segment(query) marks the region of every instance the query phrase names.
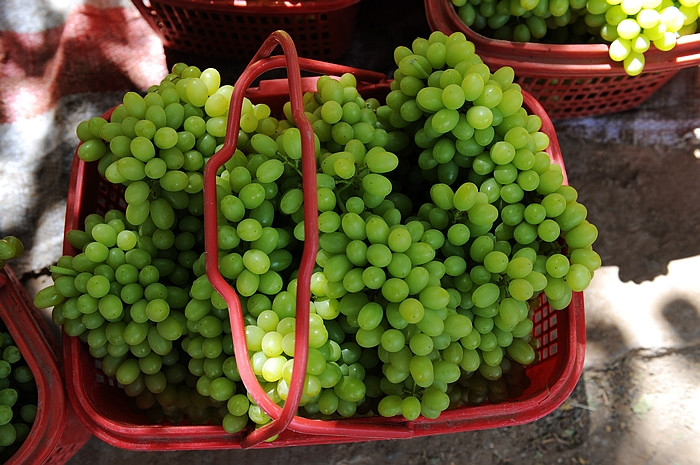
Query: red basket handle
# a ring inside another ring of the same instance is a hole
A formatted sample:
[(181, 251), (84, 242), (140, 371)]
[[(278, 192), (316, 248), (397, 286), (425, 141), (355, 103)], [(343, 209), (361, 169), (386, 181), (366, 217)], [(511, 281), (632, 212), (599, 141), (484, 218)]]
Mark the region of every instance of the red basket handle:
[[(310, 282), (318, 249), (318, 236), (316, 166), (313, 129), (304, 112), (301, 85), (301, 63), (317, 71), (352, 69), (299, 58), (291, 38), (285, 31), (275, 31), (267, 38), (254, 58), (235, 83), (231, 101), (226, 139), (221, 149), (208, 160), (204, 173), (204, 228), (206, 273), (213, 286), (222, 296), (228, 304), (235, 355), (242, 381), (255, 403), (259, 406), (272, 418), (271, 422), (250, 432), (241, 442), (242, 447), (251, 447), (271, 438), (287, 429), (303, 433), (346, 436), (381, 439), (411, 437), (412, 427), (394, 428), (388, 435), (386, 431), (378, 432), (375, 425), (368, 421), (333, 421), (308, 419), (296, 416), (304, 387), (308, 353)], [(216, 172), (233, 154), (237, 146), (242, 104), (246, 90), (256, 78), (265, 72), (283, 67), (287, 68), (293, 118), (301, 134), (305, 240), (299, 272), (296, 300), (295, 358), (288, 396), (282, 408), (270, 399), (260, 385), (251, 367), (247, 347), (241, 303), (236, 293), (220, 273), (218, 263)], [(268, 56), (278, 45), (282, 47), (284, 55)], [(377, 77), (379, 73), (370, 73), (365, 76)]]

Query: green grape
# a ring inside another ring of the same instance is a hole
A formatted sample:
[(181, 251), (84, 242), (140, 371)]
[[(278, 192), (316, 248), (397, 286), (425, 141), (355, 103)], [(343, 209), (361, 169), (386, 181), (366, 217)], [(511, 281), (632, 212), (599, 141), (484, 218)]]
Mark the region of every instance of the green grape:
[(601, 267), (601, 259), (598, 253), (591, 248), (578, 248), (571, 251), (571, 255), (570, 259), (572, 264), (581, 264), (585, 266), (592, 272)]
[(470, 221), (476, 225), (486, 225), (491, 224), (498, 218), (499, 212), (496, 207), (489, 203), (481, 203), (473, 206), (468, 212), (469, 221)]
[(610, 58), (614, 61), (622, 61), (629, 56), (631, 49), (631, 45), (629, 41), (625, 39), (621, 38), (617, 38), (610, 44), (609, 49), (609, 54)]
[(409, 396), (402, 399), (400, 409), (401, 407), (401, 413), (403, 417), (410, 421), (414, 420), (420, 416), (421, 412), (421, 403), (419, 399), (413, 396)]
[(515, 361), (523, 365), (529, 365), (533, 363), (536, 358), (536, 354), (531, 346), (527, 343), (523, 341), (518, 339), (514, 339), (510, 346), (508, 346), (507, 351), (508, 355)]
[(104, 156), (107, 152), (107, 147), (103, 141), (95, 139), (91, 139), (84, 142), (79, 146), (78, 151), (78, 155), (83, 161), (89, 162), (98, 160)]
[(434, 370), (432, 362), (427, 356), (417, 356), (412, 357), (410, 363), (410, 374), (416, 384), (421, 387), (429, 387), (434, 382)]
[(536, 225), (540, 224), (544, 220), (546, 216), (546, 208), (540, 204), (532, 203), (527, 205), (523, 213), (524, 220), (531, 224)]
[(484, 129), (490, 126), (493, 121), (493, 113), (488, 107), (481, 105), (474, 105), (467, 110), (466, 118), (469, 124), (476, 129)]
[(6, 423), (8, 424), (0, 425), (0, 446), (10, 446), (16, 441), (17, 437), (16, 428), (10, 423)]
[(147, 106), (142, 96), (135, 92), (130, 91), (125, 94), (123, 98), (123, 102), (124, 106), (130, 115), (137, 118), (144, 118), (147, 108)]
[(549, 302), (552, 309), (557, 310), (562, 310), (568, 307), (573, 298), (573, 294), (571, 290), (567, 290), (562, 297), (558, 299), (550, 299)]
[[(646, 35), (642, 33), (637, 36), (632, 40), (631, 45), (632, 51), (637, 53), (642, 54), (648, 50), (651, 44), (650, 39)], [(643, 61), (643, 54), (637, 58)]]
[(565, 255), (561, 254), (554, 254), (547, 258), (546, 265), (546, 270), (549, 275), (555, 278), (560, 278), (564, 277), (567, 273), (569, 269), (570, 265), (569, 260)]
[(586, 220), (583, 220), (580, 224), (567, 232), (566, 235), (567, 244), (572, 248), (583, 248), (591, 245), (596, 239), (598, 235), (598, 231), (597, 228)]
[(550, 219), (546, 219), (538, 225), (537, 230), (538, 237), (545, 242), (553, 242), (557, 240), (560, 236), (561, 231), (559, 225), (554, 220)]
[[(645, 59), (643, 54), (636, 51), (631, 51), (629, 55), (623, 60), (623, 64), (624, 68), (628, 75), (632, 76), (636, 76), (642, 73), (645, 63)], [(663, 50), (663, 47), (657, 46), (657, 48)]]
[(638, 23), (641, 28), (645, 29), (649, 29), (657, 26), (661, 21), (661, 16), (660, 12), (653, 8), (644, 7), (639, 10), (636, 17)]
[(579, 292), (588, 287), (592, 277), (591, 271), (585, 266), (581, 264), (572, 264), (569, 268), (565, 276), (566, 284), (574, 291)]
[(566, 198), (562, 195), (556, 192), (548, 194), (541, 200), (541, 205), (545, 208), (547, 217), (552, 218), (557, 217), (564, 212), (567, 204)]
[(559, 225), (562, 231), (568, 231), (580, 225), (585, 219), (587, 215), (587, 210), (585, 206), (575, 200), (568, 203), (563, 212), (554, 219)]
[(568, 287), (562, 278), (550, 277), (548, 280), (547, 284), (544, 289), (546, 296), (551, 300), (558, 300), (564, 297), (567, 292)]

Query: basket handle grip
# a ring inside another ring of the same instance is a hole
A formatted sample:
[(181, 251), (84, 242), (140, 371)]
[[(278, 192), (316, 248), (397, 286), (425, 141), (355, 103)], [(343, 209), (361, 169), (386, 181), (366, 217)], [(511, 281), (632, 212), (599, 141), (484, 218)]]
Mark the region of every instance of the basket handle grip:
[[(249, 447), (273, 437), (283, 431), (292, 420), (301, 400), (305, 379), (308, 351), (310, 280), (318, 248), (316, 166), (313, 133), (310, 122), (304, 113), (300, 83), (301, 76), (296, 49), (289, 35), (283, 31), (275, 31), (267, 38), (256, 57), (268, 54), (279, 44), (284, 49), (284, 57), (271, 57), (268, 61), (257, 60), (249, 65), (236, 82), (231, 101), (231, 109), (227, 131), (228, 136), (222, 148), (210, 159), (205, 168), (204, 184), (205, 234), (206, 272), (212, 284), (228, 303), (236, 358), (242, 380), (255, 402), (273, 418), (271, 422), (252, 431), (241, 443)], [(279, 66), (279, 58), (283, 58), (291, 81), (290, 94), (293, 118), (300, 130), (302, 150), (302, 175), (304, 179), (304, 225), (305, 239), (302, 259), (298, 276), (299, 284), (296, 297), (297, 322), (296, 327), (297, 336), (295, 342), (295, 357), (288, 397), (282, 410), (271, 400), (260, 386), (250, 365), (246, 342), (244, 325), (240, 300), (218, 270), (217, 206), (215, 177), (217, 169), (231, 157), (237, 144), (244, 92), (254, 79), (267, 70)]]

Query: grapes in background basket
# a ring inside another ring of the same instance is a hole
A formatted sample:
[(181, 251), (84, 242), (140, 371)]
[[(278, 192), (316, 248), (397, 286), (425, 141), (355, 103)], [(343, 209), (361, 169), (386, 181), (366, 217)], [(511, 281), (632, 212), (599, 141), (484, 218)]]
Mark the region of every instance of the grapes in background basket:
[(38, 404), (37, 389), (33, 375), (24, 357), (4, 323), (0, 321), (0, 447), (0, 459), (4, 462), (11, 459), (23, 444), (29, 433), (34, 423)]
[(679, 37), (695, 33), (698, 28), (698, 0), (681, 1), (671, 0), (649, 2), (609, 0), (590, 0), (586, 2), (575, 0), (548, 1), (521, 0), (514, 3), (503, 0), (470, 1), (452, 0), (458, 15), (465, 25), (488, 37), (519, 42), (567, 43), (580, 44), (603, 42), (609, 44), (609, 55), (611, 60), (621, 63), (628, 75), (635, 76), (643, 72), (645, 64), (645, 54), (652, 46), (659, 51), (668, 51), (674, 48)]

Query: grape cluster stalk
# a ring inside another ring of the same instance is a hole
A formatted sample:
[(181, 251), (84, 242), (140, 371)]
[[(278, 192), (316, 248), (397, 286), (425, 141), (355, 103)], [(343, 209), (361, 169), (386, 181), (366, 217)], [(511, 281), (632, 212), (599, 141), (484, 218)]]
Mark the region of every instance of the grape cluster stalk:
[(652, 48), (663, 52), (673, 50), (679, 37), (696, 33), (699, 26), (700, 0), (451, 0), (460, 19), (469, 27), (491, 38), (521, 42), (568, 43), (572, 44), (605, 43), (609, 45), (609, 57), (616, 62), (621, 62), (628, 76), (637, 76), (643, 72), (645, 65), (645, 53)]
[[(562, 169), (550, 159), (540, 117), (528, 113), (510, 67), (491, 73), (464, 35), (435, 33), (395, 49), (395, 75), (385, 99), (363, 98), (354, 75), (319, 76), (316, 91), (304, 94), (304, 109), (314, 129), (317, 186), (319, 247), (310, 283), (309, 354), (299, 414), (312, 418), (345, 418), (366, 415), (438, 418), (445, 410), (513, 398), (526, 380), (525, 367), (537, 361), (532, 314), (543, 292), (554, 309), (566, 309), (574, 294), (586, 288), (601, 260), (592, 247), (598, 233), (573, 187), (564, 184)], [(102, 177), (124, 188), (125, 209), (87, 215), (83, 229), (70, 231), (66, 237), (78, 252), (61, 257), (51, 269), (54, 283), (38, 292), (35, 305), (53, 309), (53, 319), (68, 334), (83, 340), (108, 376), (113, 376), (150, 419), (220, 424), (230, 434), (271, 421), (245, 390), (234, 355), (227, 304), (210, 283), (204, 268), (202, 183), (203, 167), (224, 142), (232, 87), (221, 83), (218, 71), (179, 64), (144, 96), (129, 91), (108, 119), (96, 116), (77, 125), (80, 158), (97, 164)], [(269, 106), (244, 99), (237, 148), (216, 176), (219, 270), (241, 299), (250, 364), (269, 398), (282, 406), (289, 393), (295, 346), (297, 276), (304, 242), (304, 180), (301, 173), (301, 135), (292, 118), (289, 102), (274, 116)]]

